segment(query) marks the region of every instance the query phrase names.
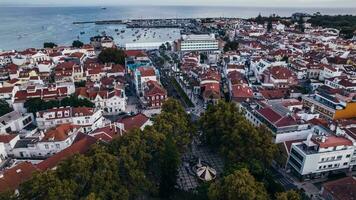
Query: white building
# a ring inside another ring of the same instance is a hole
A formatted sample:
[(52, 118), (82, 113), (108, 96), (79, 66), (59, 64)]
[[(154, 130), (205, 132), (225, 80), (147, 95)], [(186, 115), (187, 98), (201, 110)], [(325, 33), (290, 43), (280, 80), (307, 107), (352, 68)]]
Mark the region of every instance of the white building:
[(142, 96), (144, 91), (144, 87), (147, 82), (149, 81), (153, 81), (158, 82), (159, 78), (158, 76), (159, 76), (158, 70), (152, 67), (140, 67), (138, 68), (137, 68), (134, 74), (134, 82), (136, 90), (136, 92), (138, 96)]
[(219, 41), (216, 39), (214, 34), (209, 34), (211, 35), (206, 34), (203, 34), (199, 35), (182, 35), (182, 37), (178, 42), (178, 50), (183, 51), (212, 51), (219, 50)]
[(16, 132), (20, 131), (29, 125), (33, 122), (33, 115), (30, 113), (26, 113), (22, 114), (22, 113), (16, 111), (12, 111), (12, 112), (6, 114), (0, 117), (0, 133), (7, 133)]
[(70, 146), (71, 146), (76, 137), (79, 132), (83, 132), (83, 130), (79, 125), (62, 124), (53, 129), (50, 130), (45, 133), (44, 132), (44, 136), (34, 137), (30, 137), (18, 140), (16, 144), (11, 153), (12, 156), (16, 158), (46, 158), (57, 153)]
[(13, 148), (14, 148), (17, 142), (20, 138), (19, 135), (13, 134), (0, 134), (0, 166), (2, 162), (6, 160), (11, 153)]
[(116, 90), (110, 92), (106, 92), (102, 93), (98, 92), (96, 96), (92, 99), (91, 100), (95, 105), (96, 108), (99, 108), (103, 110), (105, 115), (113, 115), (118, 114), (125, 111), (127, 106), (127, 98), (122, 90)]
[(164, 42), (146, 42), (130, 43), (126, 43), (125, 45), (125, 49), (128, 50), (152, 50), (159, 49), (159, 47), (163, 44), (168, 43), (172, 44), (172, 41), (168, 41)]
[(7, 159), (7, 153), (6, 152), (4, 143), (1, 143), (0, 141), (0, 166), (1, 166), (3, 162)]
[(61, 124), (69, 123), (82, 126), (85, 133), (87, 133), (103, 126), (104, 119), (102, 115), (102, 110), (99, 109), (95, 110), (93, 108), (83, 107), (74, 108), (72, 107), (67, 107), (63, 108), (56, 108), (38, 112), (36, 114), (36, 118), (37, 124), (39, 129), (46, 129), (54, 127)]
[(324, 69), (320, 71), (319, 80), (323, 81), (324, 80), (330, 78), (341, 76), (342, 72), (342, 71), (339, 67), (335, 67), (327, 65), (323, 68)]
[(319, 133), (310, 134), (306, 140), (302, 142), (293, 143), (291, 146), (290, 156), (289, 157), (288, 164), (294, 173), (296, 173), (301, 179), (320, 178), (330, 173), (328, 172), (339, 170), (343, 170), (347, 171), (350, 167), (350, 162), (355, 148), (352, 141), (343, 136), (339, 136), (331, 135), (319, 132)]

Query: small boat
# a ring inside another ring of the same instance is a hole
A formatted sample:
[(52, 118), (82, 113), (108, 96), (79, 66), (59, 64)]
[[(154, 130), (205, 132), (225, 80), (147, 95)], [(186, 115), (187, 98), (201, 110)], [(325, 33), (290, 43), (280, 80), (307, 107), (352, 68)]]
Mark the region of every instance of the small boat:
[(83, 32), (80, 32), (81, 35), (85, 34), (84, 30)]
[(118, 29), (115, 29), (115, 32), (118, 32)]
[(100, 8), (103, 10), (104, 10), (108, 9), (105, 7)]
[(121, 30), (121, 33), (124, 33), (125, 31), (126, 30)]

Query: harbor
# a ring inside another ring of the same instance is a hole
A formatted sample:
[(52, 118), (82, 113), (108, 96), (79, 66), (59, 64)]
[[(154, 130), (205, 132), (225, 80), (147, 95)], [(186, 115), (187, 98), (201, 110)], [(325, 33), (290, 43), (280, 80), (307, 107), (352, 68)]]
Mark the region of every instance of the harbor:
[(106, 25), (126, 25), (128, 29), (129, 28), (181, 28), (188, 27), (196, 25), (198, 20), (201, 20), (198, 18), (167, 18), (163, 19), (141, 19), (119, 20), (110, 20), (88, 21), (77, 21), (72, 23), (75, 24), (87, 24)]

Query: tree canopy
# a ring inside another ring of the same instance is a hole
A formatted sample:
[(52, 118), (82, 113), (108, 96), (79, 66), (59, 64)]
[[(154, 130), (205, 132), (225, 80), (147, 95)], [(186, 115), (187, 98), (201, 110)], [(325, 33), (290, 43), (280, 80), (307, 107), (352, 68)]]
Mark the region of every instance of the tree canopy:
[(340, 35), (347, 39), (351, 38), (356, 34), (354, 34), (356, 30), (356, 16), (352, 15), (337, 15), (333, 16), (327, 15), (320, 15), (320, 12), (319, 14), (313, 15), (311, 19), (308, 20), (311, 24), (315, 26), (319, 26), (331, 28), (335, 28), (339, 30), (340, 30)]
[(10, 107), (10, 106), (6, 101), (1, 99), (0, 102), (0, 116), (4, 115), (14, 110)]
[(293, 190), (289, 190), (289, 191), (278, 193), (276, 195), (276, 200), (301, 200), (301, 196), (297, 192)]
[(80, 48), (84, 46), (84, 43), (78, 40), (74, 40), (76, 41), (73, 41), (72, 46), (76, 48)]
[(237, 41), (227, 41), (224, 47), (224, 51), (226, 52), (229, 51), (233, 51), (238, 50), (239, 44)]
[(272, 142), (272, 135), (265, 126), (257, 129), (245, 119), (241, 112), (238, 109), (234, 103), (227, 103), (220, 101), (216, 106), (209, 106), (207, 110), (200, 119), (200, 127), (203, 131), (202, 140), (213, 148), (217, 148), (224, 157), (230, 162), (249, 162), (255, 159), (264, 165), (269, 165), (272, 160), (274, 155), (277, 151), (277, 147)]
[(248, 170), (244, 168), (245, 169), (237, 170), (231, 174), (225, 177), (220, 181), (213, 183), (209, 188), (208, 195), (210, 200), (233, 200), (237, 199), (250, 200), (265, 200), (269, 198), (267, 192), (264, 187), (262, 183), (256, 181), (254, 177), (250, 174)]
[(24, 103), (24, 107), (27, 108), (27, 112), (35, 113), (42, 110), (50, 109), (55, 107), (59, 107), (63, 106), (63, 107), (67, 106), (76, 107), (83, 107), (81, 106), (88, 107), (94, 107), (93, 103), (87, 99), (82, 99), (75, 95), (71, 95), (71, 96), (64, 98), (60, 100), (52, 100), (46, 101), (40, 98), (33, 98), (29, 99)]
[(190, 123), (189, 117), (186, 113), (183, 106), (179, 102), (178, 100), (172, 99), (170, 98), (163, 104), (161, 113), (154, 120), (154, 127), (157, 131), (172, 137), (174, 144), (176, 144), (180, 152), (186, 150), (188, 144), (190, 144), (192, 137), (192, 132), (194, 132), (194, 127), (192, 130), (192, 126)]
[(115, 48), (109, 48), (102, 50), (102, 51), (98, 56), (98, 60), (103, 63), (112, 63), (124, 65), (125, 63), (125, 54), (123, 50)]
[(53, 48), (58, 46), (58, 45), (52, 42), (45, 42), (43, 45), (44, 48)]

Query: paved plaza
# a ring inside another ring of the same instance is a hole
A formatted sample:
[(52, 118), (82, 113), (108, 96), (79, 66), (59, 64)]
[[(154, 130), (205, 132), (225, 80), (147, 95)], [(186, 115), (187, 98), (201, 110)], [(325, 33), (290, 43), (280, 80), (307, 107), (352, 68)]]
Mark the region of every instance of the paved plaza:
[(185, 154), (182, 159), (182, 163), (179, 169), (178, 179), (177, 182), (180, 189), (187, 191), (195, 189), (202, 182), (200, 181), (192, 170), (192, 167), (198, 163), (200, 158), (201, 162), (203, 162), (207, 164), (211, 167), (215, 169), (217, 173), (217, 177), (218, 177), (222, 174), (224, 166), (223, 159), (215, 152), (211, 151), (208, 147), (204, 146), (193, 145), (192, 151), (188, 153)]

